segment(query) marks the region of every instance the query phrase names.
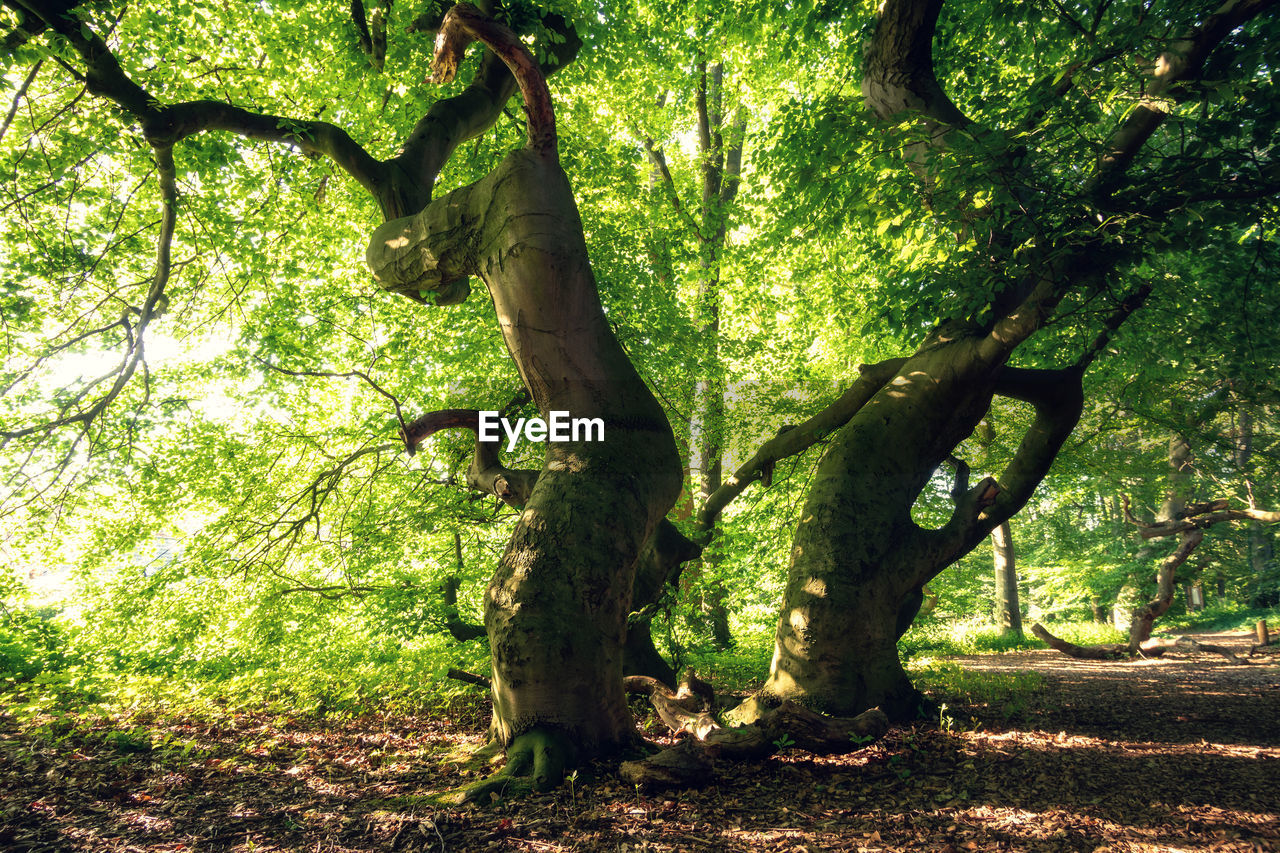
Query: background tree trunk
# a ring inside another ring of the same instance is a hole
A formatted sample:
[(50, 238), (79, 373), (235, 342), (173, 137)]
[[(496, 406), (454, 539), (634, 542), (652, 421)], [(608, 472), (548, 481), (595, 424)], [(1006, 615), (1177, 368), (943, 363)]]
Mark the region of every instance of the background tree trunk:
[[(1203, 539), (1203, 530), (1190, 530), (1181, 534), (1175, 551), (1163, 559), (1157, 571), (1155, 596), (1134, 611), (1130, 625), (1128, 645), (1130, 654), (1137, 654), (1143, 642), (1150, 638), (1155, 620), (1168, 611), (1174, 597), (1176, 571), (1186, 560)], [(1183, 435), (1174, 432), (1169, 441), (1167, 485), (1164, 500), (1156, 516), (1156, 523), (1167, 522), (1177, 519), (1185, 511), (1191, 485), (1191, 446)]]
[[(1240, 405), (1236, 414), (1236, 435), (1235, 458), (1236, 466), (1243, 477), (1249, 509), (1261, 509), (1256, 493), (1253, 477), (1253, 417), (1247, 406)], [(1257, 522), (1247, 522), (1247, 546), (1251, 573), (1255, 590), (1261, 590), (1267, 586), (1274, 559), (1274, 547), (1271, 533), (1265, 526)], [(1256, 591), (1253, 595), (1255, 606), (1261, 603)]]
[(993, 618), (1003, 633), (1014, 635), (1021, 638), (1023, 634), (1014, 546), (1009, 522), (1006, 521), (993, 529), (990, 538), (992, 544), (995, 580), (995, 602)]
[[(734, 119), (726, 121), (724, 102), (724, 63), (700, 60), (697, 67), (698, 78), (695, 96), (697, 144), (701, 181), (701, 202), (696, 232), (699, 271), (695, 321), (703, 344), (704, 366), (694, 392), (694, 416), (691, 423), (691, 470), (695, 473), (696, 505), (703, 506), (722, 484), (725, 435), (724, 409), (726, 385), (720, 347), (721, 288), (728, 219), (739, 188), (746, 117), (738, 110)], [(717, 573), (715, 551), (704, 551), (702, 564), (693, 570), (702, 590), (700, 608), (707, 620), (715, 646), (723, 650), (733, 645), (725, 587)], [(715, 537), (719, 514), (700, 513), (695, 538), (705, 550)]]

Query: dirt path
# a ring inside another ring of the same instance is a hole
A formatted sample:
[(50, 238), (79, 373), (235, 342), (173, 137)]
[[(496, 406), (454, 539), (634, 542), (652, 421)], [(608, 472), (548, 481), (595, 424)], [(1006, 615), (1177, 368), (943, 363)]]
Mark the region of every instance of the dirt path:
[(1120, 664), (1078, 662), (1047, 651), (963, 659), (966, 693), (938, 696), (949, 705), (939, 724), (897, 728), (880, 744), (850, 756), (826, 759), (788, 752), (765, 762), (723, 766), (718, 783), (697, 791), (640, 794), (603, 767), (550, 794), (475, 811), (437, 809), (422, 797), (461, 782), (457, 748), (478, 745), (484, 728), (475, 713), (443, 718), (378, 717), (331, 726), (252, 714), (212, 721), (131, 719), (77, 726), (54, 725), (38, 738), (0, 713), (0, 851), (92, 851), (96, 853), (436, 851), (611, 851), (713, 851), (809, 853), (820, 851), (1007, 851), (1107, 853), (1280, 850), (1280, 668), (1275, 657), (1237, 668), (1212, 655)]
[[(1074, 732), (1102, 737), (1170, 743), (1214, 743), (1280, 747), (1280, 659), (1273, 647), (1241, 667), (1218, 655), (1173, 653), (1161, 658), (1128, 662), (1100, 662), (1075, 660), (1048, 649), (993, 655), (958, 657), (952, 660), (969, 670), (992, 673), (1030, 671), (1042, 675), (1046, 681), (1034, 714), (1048, 727), (1059, 725)], [(1202, 642), (1225, 646), (1242, 658), (1248, 655), (1253, 639), (1252, 634), (1221, 632), (1188, 635)]]

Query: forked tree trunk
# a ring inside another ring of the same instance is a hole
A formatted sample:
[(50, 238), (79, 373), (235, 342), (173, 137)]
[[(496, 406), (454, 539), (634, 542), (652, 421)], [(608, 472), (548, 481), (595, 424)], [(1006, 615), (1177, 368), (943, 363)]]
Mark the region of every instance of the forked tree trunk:
[[(985, 413), (993, 382), (965, 384), (938, 382), (939, 368), (946, 361), (945, 351), (912, 359), (836, 436), (819, 465), (793, 541), (790, 569), (768, 679), (751, 704), (740, 709), (739, 719), (750, 719), (787, 699), (825, 713), (846, 717), (877, 705), (894, 719), (914, 716), (921, 699), (902, 668), (896, 644), (920, 604), (920, 588), (929, 578), (920, 563), (927, 536), (909, 515), (914, 501), (939, 464)], [(952, 411), (962, 416), (947, 424)], [(911, 617), (899, 619), (905, 609)]]
[[(1135, 610), (1130, 624), (1128, 646), (1129, 654), (1136, 654), (1144, 643), (1150, 638), (1154, 622), (1168, 610), (1174, 599), (1176, 573), (1203, 539), (1203, 530), (1194, 529), (1183, 532), (1174, 551), (1162, 560), (1156, 575), (1156, 593), (1150, 600)], [(1180, 517), (1185, 511), (1190, 492), (1191, 464), (1191, 447), (1183, 435), (1174, 432), (1170, 439), (1168, 450), (1168, 470), (1165, 497), (1156, 516), (1156, 524), (1168, 523)]]
[(1157, 571), (1157, 590), (1153, 597), (1134, 611), (1129, 630), (1128, 648), (1130, 654), (1136, 654), (1141, 648), (1143, 643), (1150, 639), (1155, 621), (1167, 612), (1174, 598), (1176, 574), (1177, 570), (1187, 559), (1204, 538), (1203, 530), (1192, 530), (1182, 534), (1174, 551), (1163, 560)]
[[(874, 34), (866, 45), (862, 94), (886, 130), (909, 123), (914, 134), (901, 137), (903, 157), (918, 179), (928, 215), (954, 229), (961, 242), (979, 235), (972, 282), (987, 269), (1014, 271), (1014, 280), (1000, 285), (970, 323), (942, 323), (906, 363), (836, 434), (819, 466), (795, 536), (789, 575), (769, 679), (740, 717), (787, 698), (844, 716), (878, 703), (892, 716), (911, 712), (916, 697), (898, 661), (894, 641), (918, 607), (921, 586), (1025, 505), (1080, 416), (1080, 376), (1122, 321), (1143, 302), (1151, 286), (1142, 286), (1119, 302), (1099, 337), (1070, 367), (1055, 371), (1018, 371), (1003, 366), (1015, 349), (1044, 326), (1065, 294), (1101, 286), (1120, 256), (1097, 239), (1095, 223), (1120, 189), (1130, 189), (1129, 167), (1169, 114), (1153, 100), (1199, 77), (1206, 58), (1233, 29), (1263, 11), (1264, 3), (1226, 3), (1166, 49), (1142, 90), (1147, 99), (1114, 128), (1075, 197), (1076, 211), (1062, 218), (1060, 205), (1045, 209), (1038, 163), (1002, 129), (985, 127), (966, 116), (940, 85), (931, 51), (943, 0), (883, 0)], [(911, 508), (929, 478), (986, 413), (993, 394), (1007, 393), (1036, 405), (1036, 419), (999, 481), (967, 489), (967, 466), (958, 460), (952, 519), (940, 530), (922, 530), (911, 518)], [(974, 184), (955, 186), (940, 164), (956, 150), (1003, 201), (978, 209), (956, 199), (973, 197)], [(1024, 242), (1026, 221), (1059, 223), (1052, 232)]]
[(1199, 643), (1189, 638), (1182, 637), (1174, 644), (1149, 642), (1155, 621), (1168, 610), (1174, 598), (1177, 572), (1204, 538), (1205, 530), (1216, 524), (1238, 520), (1265, 523), (1280, 523), (1280, 512), (1269, 512), (1251, 507), (1246, 510), (1231, 509), (1227, 499), (1189, 503), (1192, 454), (1190, 445), (1182, 435), (1176, 433), (1170, 438), (1168, 458), (1169, 465), (1165, 498), (1153, 523), (1143, 522), (1134, 515), (1127, 496), (1123, 498), (1124, 516), (1128, 522), (1140, 528), (1144, 540), (1178, 535), (1178, 543), (1173, 552), (1163, 559), (1157, 571), (1155, 595), (1133, 612), (1127, 644), (1092, 647), (1079, 647), (1054, 637), (1038, 624), (1032, 632), (1053, 647), (1072, 657), (1103, 659), (1121, 658), (1162, 653), (1170, 648), (1219, 653), (1235, 662), (1241, 662), (1233, 653), (1223, 647)]
[[(1024, 503), (1080, 414), (1079, 374), (1068, 372), (1019, 372), (985, 361), (979, 337), (963, 337), (922, 347), (837, 433), (819, 465), (794, 538), (791, 565), (768, 679), (759, 693), (735, 712), (735, 719), (750, 720), (786, 699), (828, 713), (846, 717), (877, 705), (894, 719), (914, 716), (920, 709), (920, 697), (902, 668), (896, 645), (920, 607), (923, 584), (986, 538), (990, 530)], [(932, 474), (979, 422), (997, 391), (1036, 402), (1037, 419), (999, 487), (990, 478), (969, 489), (967, 467), (962, 464), (952, 494), (956, 504), (951, 522), (935, 531), (919, 527), (911, 517), (912, 506)]]

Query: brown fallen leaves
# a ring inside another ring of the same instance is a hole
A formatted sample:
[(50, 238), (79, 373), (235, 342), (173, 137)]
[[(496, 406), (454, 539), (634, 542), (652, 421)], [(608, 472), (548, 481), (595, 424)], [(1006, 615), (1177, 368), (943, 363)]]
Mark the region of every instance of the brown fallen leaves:
[(339, 724), (248, 715), (212, 720), (122, 719), (52, 725), (44, 734), (19, 727), (0, 711), (0, 850), (172, 853), (179, 851), (319, 851), (325, 853), (364, 851), (808, 851), (1083, 851), (1087, 853), (1280, 850), (1280, 666), (1271, 663), (1242, 668), (1187, 660), (1088, 665), (1036, 652), (965, 662), (972, 667), (1036, 668), (1047, 676), (1045, 688), (1016, 719), (958, 696), (943, 697), (958, 721), (950, 730), (924, 725), (894, 729), (882, 742), (850, 756), (817, 757), (791, 751), (762, 762), (737, 764), (703, 789), (648, 796), (623, 783), (610, 766), (581, 771), (560, 789), (480, 810), (445, 810), (428, 805), (425, 796), (472, 779), (460, 756), (481, 741), (483, 730), (475, 715), (462, 723), (426, 717), (372, 716)]

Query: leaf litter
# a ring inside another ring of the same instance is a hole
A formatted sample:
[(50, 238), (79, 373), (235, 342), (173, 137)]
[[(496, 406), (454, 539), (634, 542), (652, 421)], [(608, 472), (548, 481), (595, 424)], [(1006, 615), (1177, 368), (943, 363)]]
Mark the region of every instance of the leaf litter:
[(436, 807), (429, 797), (477, 778), (464, 757), (484, 742), (483, 703), (448, 715), (371, 715), (342, 721), (230, 713), (207, 719), (139, 713), (111, 718), (65, 717), (20, 724), (0, 709), (0, 850), (177, 853), (185, 851), (352, 853), (367, 851), (617, 851), (775, 851), (779, 853), (914, 851), (1082, 851), (1086, 853), (1235, 853), (1280, 850), (1280, 668), (1275, 657), (1263, 657), (1245, 668), (1202, 656), (1119, 663), (1073, 661), (1046, 650), (957, 659), (969, 671), (1041, 673), (1042, 687), (1016, 707), (957, 694), (933, 697), (947, 704), (939, 719), (896, 728), (882, 741), (855, 754), (822, 758), (790, 750), (763, 762), (719, 765), (715, 783), (697, 790), (645, 792), (623, 783), (609, 764), (584, 769), (555, 791), (469, 809)]

